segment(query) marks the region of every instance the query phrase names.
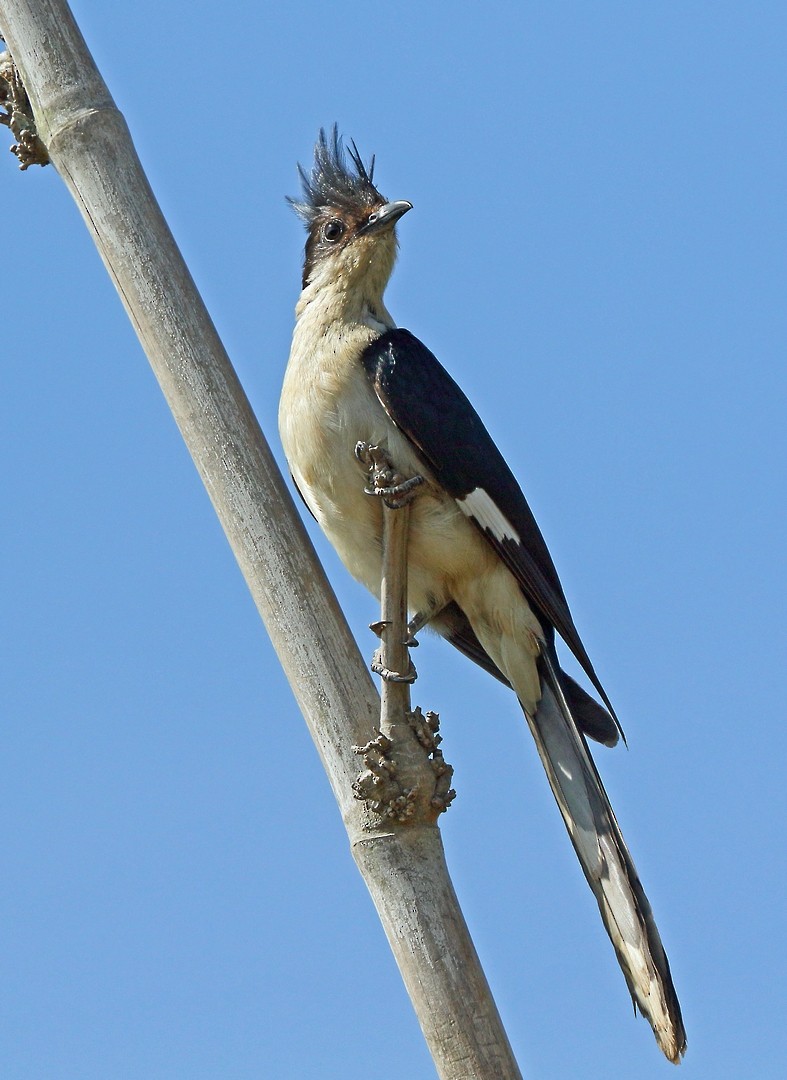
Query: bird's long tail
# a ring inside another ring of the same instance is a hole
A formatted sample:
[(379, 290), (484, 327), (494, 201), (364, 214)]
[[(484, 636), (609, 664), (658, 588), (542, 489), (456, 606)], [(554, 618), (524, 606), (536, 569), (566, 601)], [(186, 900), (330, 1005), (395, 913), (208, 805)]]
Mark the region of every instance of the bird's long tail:
[(686, 1037), (679, 1004), (671, 977), (669, 965), (650, 907), (607, 796), (584, 739), (576, 725), (561, 686), (560, 672), (554, 652), (546, 647), (539, 658), (542, 695), (534, 715), (526, 715), (553, 792), (586, 877), (593, 892), (635, 1004), (651, 1024), (659, 1046), (669, 1060), (678, 1064), (686, 1048)]

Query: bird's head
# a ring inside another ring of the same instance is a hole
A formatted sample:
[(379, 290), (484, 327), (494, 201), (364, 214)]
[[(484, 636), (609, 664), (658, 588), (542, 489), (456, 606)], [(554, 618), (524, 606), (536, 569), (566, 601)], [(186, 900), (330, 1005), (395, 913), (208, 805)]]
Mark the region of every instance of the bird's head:
[(322, 129), (315, 147), (314, 163), (310, 173), (298, 165), (304, 197), (288, 200), (303, 221), (308, 231), (304, 260), (303, 287), (327, 285), (337, 286), (347, 292), (363, 291), (371, 298), (381, 298), (394, 265), (397, 244), (394, 225), (413, 205), (407, 201), (388, 202), (373, 184), (374, 158), (367, 170), (354, 143), (350, 143), (348, 162), (335, 124), (330, 139)]

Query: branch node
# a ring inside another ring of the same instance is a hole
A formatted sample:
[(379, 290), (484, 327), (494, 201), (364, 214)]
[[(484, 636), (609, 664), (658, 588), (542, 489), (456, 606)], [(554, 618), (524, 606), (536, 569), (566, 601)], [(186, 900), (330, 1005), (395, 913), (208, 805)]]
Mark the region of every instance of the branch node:
[(369, 802), (373, 810), (385, 820), (394, 820), (401, 823), (411, 818), (415, 812), (417, 788), (404, 786), (398, 779), (398, 765), (390, 755), (394, 743), (379, 731), (376, 738), (363, 746), (353, 746), (354, 752), (362, 755), (367, 771), (361, 774), (353, 784), (353, 793), (356, 799)]
[(452, 766), (446, 762), (439, 747), (442, 739), (439, 733), (439, 714), (428, 710), (425, 715), (417, 705), (414, 710), (407, 714), (408, 722), (418, 741), (425, 751), (435, 777), (434, 792), (429, 804), (440, 813), (444, 812), (456, 796), (456, 791), (450, 787), (454, 771)]
[(23, 171), (33, 164), (44, 166), (50, 161), (46, 148), (38, 135), (31, 105), (20, 75), (9, 52), (2, 52), (0, 56), (0, 110), (0, 124), (8, 127), (17, 141), (9, 149), (19, 160), (19, 168)]

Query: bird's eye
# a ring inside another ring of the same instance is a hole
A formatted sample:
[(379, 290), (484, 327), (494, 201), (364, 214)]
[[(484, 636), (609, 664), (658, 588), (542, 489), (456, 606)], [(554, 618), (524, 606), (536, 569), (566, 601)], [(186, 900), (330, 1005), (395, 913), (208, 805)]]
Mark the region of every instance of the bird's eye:
[(344, 231), (344, 225), (340, 220), (332, 219), (323, 227), (323, 236), (325, 240), (332, 242), (336, 241), (341, 236)]

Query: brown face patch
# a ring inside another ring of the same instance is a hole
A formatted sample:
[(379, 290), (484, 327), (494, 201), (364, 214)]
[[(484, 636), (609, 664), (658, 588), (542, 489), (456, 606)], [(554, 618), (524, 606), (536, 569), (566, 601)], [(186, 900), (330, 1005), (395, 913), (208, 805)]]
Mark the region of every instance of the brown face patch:
[(352, 243), (373, 212), (386, 202), (380, 195), (375, 203), (349, 208), (322, 207), (310, 225), (304, 253), (303, 287), (307, 284), (318, 262)]

